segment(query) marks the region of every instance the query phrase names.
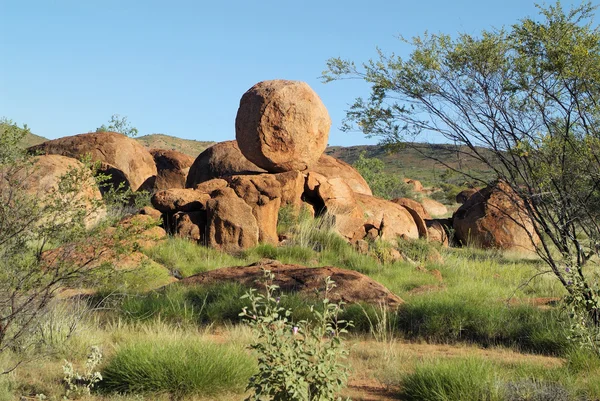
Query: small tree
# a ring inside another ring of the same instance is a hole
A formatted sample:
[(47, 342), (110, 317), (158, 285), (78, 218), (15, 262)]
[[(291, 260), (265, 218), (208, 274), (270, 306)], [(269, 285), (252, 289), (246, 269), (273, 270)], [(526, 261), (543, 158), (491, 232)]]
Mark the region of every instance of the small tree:
[[(526, 212), (534, 224), (529, 236), (541, 238), (537, 250), (552, 272), (565, 287), (573, 301), (573, 312), (579, 316), (583, 326), (597, 328), (600, 324), (600, 306), (593, 268), (600, 245), (600, 30), (590, 24), (594, 9), (590, 2), (565, 12), (558, 1), (555, 6), (539, 7), (540, 19), (525, 18), (508, 29), (484, 31), (478, 36), (463, 33), (456, 38), (445, 35), (426, 35), (412, 39), (413, 51), (407, 59), (379, 52), (379, 58), (358, 68), (352, 62), (331, 58), (323, 77), (325, 81), (347, 78), (363, 79), (373, 86), (368, 100), (358, 99), (348, 111), (346, 129), (358, 126), (365, 134), (381, 136), (385, 142), (395, 143), (425, 132), (435, 132), (466, 149), (465, 155), (485, 164), (507, 183), (525, 206)], [(469, 178), (485, 181), (474, 173)]]
[(0, 128), (0, 354), (9, 350), (15, 353), (12, 365), (0, 367), (0, 375), (16, 368), (28, 351), (40, 349), (39, 324), (49, 310), (50, 303), (60, 289), (88, 279), (91, 268), (98, 269), (98, 262), (106, 252), (117, 252), (107, 248), (106, 244), (111, 243), (118, 247), (121, 240), (128, 236), (128, 230), (120, 229), (109, 231), (99, 227), (89, 233), (85, 226), (86, 217), (97, 214), (102, 202), (89, 204), (90, 200), (81, 196), (82, 188), (89, 185), (96, 185), (88, 165), (71, 169), (59, 179), (57, 190), (46, 193), (31, 193), (25, 184), (32, 175), (44, 174), (35, 166), (35, 158), (27, 154), (18, 144), (29, 131), (3, 119)]
[(385, 171), (385, 163), (379, 159), (366, 157), (365, 152), (362, 152), (357, 160), (352, 165), (368, 183), (374, 195), (380, 197), (387, 199), (392, 199), (402, 197), (412, 198), (414, 195), (409, 185), (406, 184), (399, 175), (389, 173)]
[(126, 136), (130, 137), (134, 137), (138, 135), (138, 130), (129, 123), (126, 116), (121, 117), (119, 114), (113, 114), (109, 122), (108, 126), (104, 125), (96, 129), (96, 132), (108, 132), (108, 131), (120, 133)]

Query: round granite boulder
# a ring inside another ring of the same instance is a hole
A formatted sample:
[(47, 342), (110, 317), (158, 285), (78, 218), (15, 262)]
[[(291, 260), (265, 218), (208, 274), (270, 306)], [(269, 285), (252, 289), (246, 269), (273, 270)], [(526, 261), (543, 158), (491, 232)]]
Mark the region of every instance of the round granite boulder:
[(315, 164), (326, 148), (331, 121), (327, 110), (318, 95), (305, 82), (284, 80), (271, 80), (258, 83), (248, 90), (241, 98), (235, 124), (237, 141), (240, 149), (246, 158), (256, 165), (270, 172), (303, 171)]

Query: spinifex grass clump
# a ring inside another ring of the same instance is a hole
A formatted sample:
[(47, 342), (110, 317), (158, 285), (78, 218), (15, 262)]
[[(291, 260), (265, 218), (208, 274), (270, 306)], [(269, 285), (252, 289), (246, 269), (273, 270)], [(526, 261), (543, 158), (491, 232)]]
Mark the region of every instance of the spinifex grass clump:
[(104, 390), (120, 393), (169, 393), (177, 397), (192, 395), (212, 395), (243, 391), (244, 384), (255, 369), (255, 365), (251, 358), (240, 347), (218, 344), (193, 338), (162, 338), (158, 341), (139, 341), (120, 347), (102, 372), (103, 380), (100, 384)]
[(342, 306), (330, 302), (327, 297), (334, 284), (328, 276), (325, 282), (325, 295), (322, 313), (311, 307), (312, 319), (295, 322), (291, 320), (292, 311), (281, 306), (279, 297), (275, 296), (278, 286), (270, 284), (274, 276), (270, 271), (265, 271), (265, 295), (252, 289), (243, 296), (250, 301), (251, 307), (243, 309), (240, 315), (246, 318), (256, 337), (256, 341), (250, 347), (258, 353), (259, 372), (251, 377), (247, 387), (253, 393), (245, 400), (302, 401), (342, 400), (337, 394), (346, 383), (348, 370), (340, 361), (348, 355), (343, 346), (341, 337), (350, 323), (337, 319)]

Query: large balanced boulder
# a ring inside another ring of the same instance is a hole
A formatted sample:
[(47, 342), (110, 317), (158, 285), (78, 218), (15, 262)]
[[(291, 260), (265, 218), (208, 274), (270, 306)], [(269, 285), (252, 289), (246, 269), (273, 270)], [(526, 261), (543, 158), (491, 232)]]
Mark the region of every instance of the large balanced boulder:
[(186, 182), (186, 188), (194, 188), (197, 184), (217, 178), (226, 178), (235, 175), (244, 175), (265, 173), (266, 171), (258, 167), (248, 160), (241, 152), (236, 141), (226, 141), (215, 144), (201, 153), (195, 160), (189, 170)]
[(174, 188), (186, 188), (186, 181), (189, 170), (194, 161), (192, 157), (174, 150), (156, 149), (150, 149), (149, 153), (153, 156), (157, 170), (157, 176), (154, 185), (154, 190), (160, 190)]
[(90, 155), (92, 160), (100, 163), (100, 171), (112, 175), (116, 182), (122, 182), (133, 190), (152, 188), (157, 174), (157, 170), (152, 155), (138, 142), (121, 134), (113, 132), (95, 132), (70, 136), (48, 141), (30, 148), (30, 152), (38, 152), (42, 154), (57, 154), (78, 159), (86, 155)]
[(262, 290), (265, 286), (261, 282), (264, 278), (264, 270), (270, 271), (274, 276), (272, 284), (278, 285), (283, 292), (294, 292), (309, 296), (313, 296), (318, 293), (321, 297), (324, 296), (325, 278), (329, 276), (336, 286), (327, 294), (328, 299), (334, 302), (358, 303), (363, 302), (391, 307), (400, 306), (404, 301), (382, 285), (367, 276), (355, 271), (329, 266), (316, 268), (285, 264), (275, 261), (265, 261), (248, 266), (230, 267), (217, 269), (191, 276), (180, 281), (178, 285), (208, 285), (230, 282)]
[(473, 195), (456, 211), (453, 217), (453, 226), (456, 238), (462, 243), (485, 248), (509, 249), (529, 251), (534, 249), (534, 245), (539, 239), (533, 229), (532, 223), (525, 211), (525, 206), (523, 202), (511, 187), (503, 181), (498, 181)]
[(253, 86), (242, 96), (235, 123), (237, 141), (240, 149), (246, 158), (256, 165), (270, 172), (303, 171), (315, 164), (326, 148), (331, 121), (328, 112), (318, 95), (304, 82), (284, 80), (271, 80), (261, 82)]
[(358, 171), (348, 164), (329, 155), (323, 154), (311, 168), (311, 170), (324, 176), (327, 178), (342, 178), (349, 186), (353, 191), (359, 193), (367, 195), (372, 195), (372, 192), (368, 184)]
[[(89, 228), (101, 220), (106, 214), (106, 210), (102, 204), (102, 197), (99, 189), (92, 175), (80, 161), (70, 157), (50, 154), (32, 157), (30, 167), (22, 169), (14, 175), (11, 174), (11, 184), (7, 180), (8, 176), (0, 169), (0, 190), (9, 196), (4, 201), (10, 202), (10, 195), (9, 188), (13, 182), (17, 181), (20, 189), (40, 200), (41, 205), (53, 202), (52, 198), (67, 200), (74, 208), (84, 207), (86, 211), (84, 218), (84, 224)], [(80, 185), (76, 193), (60, 193), (59, 184), (64, 179)]]

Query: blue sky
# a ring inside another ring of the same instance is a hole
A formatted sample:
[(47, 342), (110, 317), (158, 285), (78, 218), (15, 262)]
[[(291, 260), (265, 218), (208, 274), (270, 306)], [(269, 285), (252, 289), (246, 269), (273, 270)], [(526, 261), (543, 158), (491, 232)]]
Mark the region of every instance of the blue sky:
[[(287, 1), (257, 0), (253, 1), (107, 0), (0, 0), (0, 114), (20, 124), (27, 123), (35, 134), (53, 138), (90, 131), (107, 122), (112, 114), (125, 115), (141, 135), (160, 133), (196, 140), (219, 141), (235, 139), (234, 121), (240, 98), (246, 90), (259, 81), (279, 78), (305, 81), (318, 93), (328, 109), (333, 121), (328, 143), (345, 146), (378, 142), (357, 133), (342, 133), (339, 129), (349, 103), (356, 97), (368, 95), (368, 87), (359, 81), (344, 81), (322, 84), (319, 79), (328, 58), (338, 56), (360, 62), (375, 56), (377, 45), (385, 52), (406, 55), (410, 49), (398, 40), (397, 36), (411, 37), (427, 31), (453, 34), (464, 32), (475, 34), (481, 30), (511, 24), (524, 17), (538, 15), (533, 2), (528, 0), (453, 0)], [(564, 7), (580, 2), (563, 0)]]

